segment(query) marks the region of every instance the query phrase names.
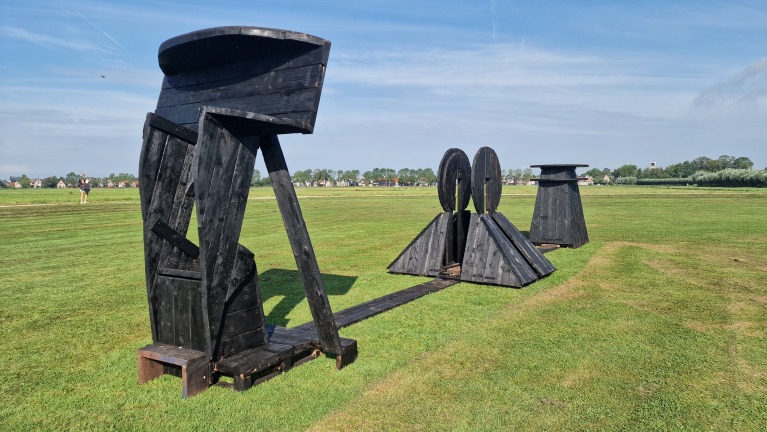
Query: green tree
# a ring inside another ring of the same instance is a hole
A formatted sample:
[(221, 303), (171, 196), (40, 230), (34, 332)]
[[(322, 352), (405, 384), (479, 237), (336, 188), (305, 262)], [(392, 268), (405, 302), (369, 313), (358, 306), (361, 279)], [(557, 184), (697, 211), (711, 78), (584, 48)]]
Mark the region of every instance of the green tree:
[(54, 176), (52, 176), (44, 179), (42, 179), (43, 187), (46, 188), (56, 188), (57, 184), (58, 184), (59, 178)]
[(637, 175), (638, 167), (635, 165), (623, 165), (612, 172), (612, 177), (636, 177)]
[[(79, 180), (80, 176), (74, 172), (69, 172), (64, 178), (65, 183), (69, 185), (76, 185), (77, 181)], [(111, 175), (114, 176), (114, 174)]]
[(254, 169), (251, 182), (251, 186), (261, 186), (261, 174), (259, 170), (255, 169)]
[(754, 164), (753, 163), (748, 157), (738, 157), (733, 161), (733, 165), (732, 168), (737, 169), (745, 169), (750, 170), (752, 169)]

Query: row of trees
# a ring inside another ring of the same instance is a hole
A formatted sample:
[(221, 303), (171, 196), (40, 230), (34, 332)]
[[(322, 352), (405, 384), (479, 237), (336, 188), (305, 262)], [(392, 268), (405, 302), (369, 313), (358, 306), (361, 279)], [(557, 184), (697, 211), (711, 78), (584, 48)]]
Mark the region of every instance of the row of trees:
[[(383, 186), (392, 186), (397, 185), (401, 186), (434, 185), (437, 180), (437, 175), (432, 168), (423, 168), (415, 169), (405, 168), (397, 170), (389, 168), (376, 168), (362, 173), (358, 170), (309, 169), (294, 172), (292, 179), (294, 183), (302, 185), (325, 185), (329, 183), (335, 185), (342, 183), (351, 186), (375, 184)], [(516, 169), (502, 170), (502, 174), (511, 179), (521, 180), (526, 182), (534, 177), (533, 171), (530, 167), (525, 169)], [(252, 181), (252, 186), (265, 186), (270, 185), (269, 177), (263, 177), (259, 170), (255, 170)]]
[[(396, 184), (401, 186), (432, 185), (436, 183), (437, 176), (432, 168), (406, 169), (395, 170), (390, 168), (375, 168), (363, 173), (357, 170), (310, 169), (294, 172), (292, 176), (293, 182), (300, 185), (325, 185), (330, 184), (337, 185), (342, 182), (350, 186), (356, 186), (360, 184), (375, 184), (385, 186), (392, 186)], [(262, 176), (259, 170), (255, 170), (251, 184), (255, 186), (263, 186), (271, 184), (269, 178)]]
[[(635, 165), (623, 165), (614, 170), (607, 168), (603, 169), (593, 168), (580, 175), (588, 174), (599, 183), (607, 175), (611, 181), (626, 184), (677, 184), (694, 183), (690, 179), (697, 175), (697, 178), (705, 178), (695, 173), (715, 173), (727, 170), (752, 170), (753, 164), (750, 158), (723, 155), (714, 160), (704, 156), (665, 167), (640, 168)], [(362, 173), (358, 170), (310, 169), (294, 172), (292, 179), (298, 185), (321, 185), (345, 183), (350, 186), (375, 184), (385, 186), (394, 186), (434, 185), (438, 177), (432, 168), (421, 168), (415, 169), (405, 168), (397, 170), (389, 168), (376, 168)], [(110, 180), (114, 183), (127, 181), (132, 182), (137, 180), (136, 176), (129, 173), (112, 173), (105, 177), (90, 177), (93, 185), (106, 185)], [(41, 179), (42, 187), (55, 188), (60, 179), (72, 187), (84, 174), (69, 172), (65, 177), (52, 176)], [(532, 168), (501, 170), (506, 178), (527, 183), (534, 177)], [(259, 171), (255, 170), (251, 184), (255, 186), (264, 186), (270, 184), (268, 176), (262, 177)], [(10, 176), (11, 183), (17, 181), (24, 187), (29, 187), (32, 179), (25, 175), (16, 177)], [(6, 183), (0, 180), (0, 187), (6, 187)], [(728, 176), (735, 175), (728, 171)], [(753, 180), (743, 180), (747, 183)]]
[[(113, 173), (105, 177), (86, 177), (84, 173), (70, 172), (64, 176), (51, 176), (43, 178), (39, 178), (43, 188), (56, 188), (59, 181), (62, 180), (69, 186), (75, 186), (80, 178), (89, 178), (91, 184), (95, 185), (102, 184), (106, 185), (111, 180), (114, 184), (125, 181), (132, 182), (138, 180), (136, 176), (128, 173), (121, 173), (117, 174)], [(10, 176), (9, 180), (12, 182), (19, 182), (23, 188), (29, 188), (34, 179), (24, 174), (20, 176)], [(4, 181), (0, 181), (0, 187), (8, 187)]]
[(601, 170), (597, 168), (584, 172), (595, 179), (600, 179), (607, 175), (614, 179), (622, 178), (653, 179), (688, 178), (692, 177), (696, 172), (707, 172), (712, 173), (722, 171), (727, 169), (748, 170), (752, 170), (754, 163), (747, 157), (738, 157), (727, 155), (721, 155), (718, 159), (713, 159), (703, 156), (696, 158), (691, 161), (686, 161), (670, 165), (667, 167), (654, 167), (642, 169), (634, 165), (624, 165), (614, 170), (607, 168)]

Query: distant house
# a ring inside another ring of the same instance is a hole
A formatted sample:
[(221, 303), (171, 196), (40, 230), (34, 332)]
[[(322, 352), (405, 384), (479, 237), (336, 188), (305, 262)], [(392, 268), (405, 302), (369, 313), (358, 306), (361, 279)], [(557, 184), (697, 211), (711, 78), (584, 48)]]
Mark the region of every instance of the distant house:
[(59, 179), (59, 180), (56, 185), (56, 188), (66, 188), (67, 186), (67, 185), (63, 179)]
[(131, 183), (133, 188), (138, 188), (139, 186), (139, 181), (135, 181)]
[(609, 175), (604, 175), (604, 177), (602, 179), (603, 182), (606, 183), (611, 183), (612, 181), (612, 180)]
[(115, 185), (111, 179), (107, 182), (107, 187), (110, 188), (114, 188), (115, 186)]
[(30, 185), (30, 187), (35, 188), (42, 188), (43, 182), (38, 178), (35, 179), (31, 180)]
[(22, 186), (18, 181), (14, 181), (12, 182), (8, 182), (8, 186), (14, 188), (18, 189), (22, 188)]
[(593, 185), (594, 181), (592, 177), (589, 175), (584, 176), (586, 177), (579, 177), (578, 180), (578, 185), (581, 186), (588, 186)]

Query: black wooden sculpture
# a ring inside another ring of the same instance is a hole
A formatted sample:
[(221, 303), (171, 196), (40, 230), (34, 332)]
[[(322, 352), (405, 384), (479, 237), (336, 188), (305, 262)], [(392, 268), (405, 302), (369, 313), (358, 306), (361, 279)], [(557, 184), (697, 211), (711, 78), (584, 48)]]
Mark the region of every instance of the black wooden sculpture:
[[(138, 350), (139, 382), (145, 382), (166, 372), (182, 376), (184, 398), (199, 393), (222, 376), (233, 376), (235, 389), (243, 390), (321, 352), (336, 355), (338, 369), (356, 359), (356, 341), (340, 337), (277, 135), (288, 133), (312, 133), (331, 43), (313, 36), (288, 31), (249, 27), (222, 27), (185, 34), (166, 41), (159, 49), (159, 64), (165, 75), (156, 111), (147, 115), (139, 167), (141, 202), (144, 227), (146, 280), (153, 344)], [(238, 243), (257, 151), (263, 154), (313, 317), (312, 325), (291, 329), (268, 325), (265, 321), (254, 254)], [(194, 207), (197, 215), (199, 246), (185, 238)]]
[[(514, 287), (524, 286), (555, 271), (554, 267), (497, 209), (501, 196), (501, 177), (500, 164), (494, 151), (487, 146), (478, 151), (471, 166), (465, 153), (458, 149), (449, 149), (444, 155), (440, 165), (438, 177), (438, 196), (445, 212), (438, 215), (387, 268), (394, 273), (430, 276), (456, 277), (463, 281)], [(468, 207), (469, 195), (473, 199), (476, 213), (472, 214), (464, 208)]]
[(577, 248), (589, 242), (575, 169), (579, 167), (589, 167), (583, 164), (548, 164), (530, 166), (541, 168), (540, 178), (536, 179), (539, 183), (533, 217), (530, 230), (530, 241), (535, 244), (553, 244), (566, 247)]

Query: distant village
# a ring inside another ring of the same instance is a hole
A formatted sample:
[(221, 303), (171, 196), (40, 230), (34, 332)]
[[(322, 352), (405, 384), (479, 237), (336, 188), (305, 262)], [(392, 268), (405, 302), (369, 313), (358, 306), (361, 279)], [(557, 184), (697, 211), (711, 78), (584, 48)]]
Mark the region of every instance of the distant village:
[[(577, 183), (581, 186), (619, 184), (679, 185), (692, 184), (727, 184), (764, 187), (764, 170), (752, 171), (753, 163), (750, 158), (723, 155), (716, 159), (701, 157), (662, 168), (652, 161), (644, 169), (634, 165), (623, 165), (616, 169), (593, 168), (579, 174)], [(375, 168), (362, 173), (358, 170), (309, 169), (292, 173), (292, 182), (297, 187), (387, 187), (434, 186), (438, 177), (432, 168), (408, 169)], [(24, 175), (0, 181), (0, 188), (20, 189), (25, 188), (39, 189), (44, 188), (77, 188), (79, 179), (88, 178), (92, 188), (137, 188), (139, 184), (138, 178), (130, 173), (111, 174), (107, 177), (88, 177), (83, 173), (70, 172), (64, 177), (30, 178)], [(502, 179), (504, 185), (536, 185), (536, 179), (531, 168), (502, 170)], [(251, 186), (270, 186), (269, 176), (262, 177), (258, 170), (254, 170)]]

